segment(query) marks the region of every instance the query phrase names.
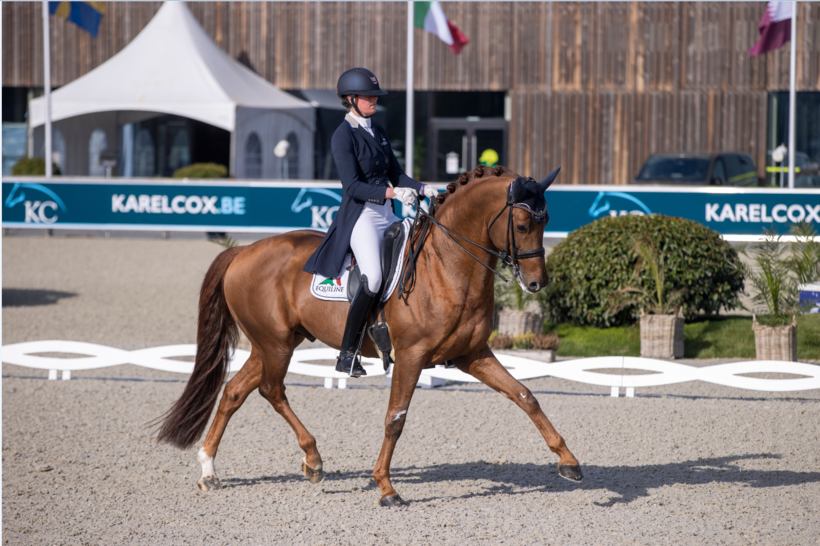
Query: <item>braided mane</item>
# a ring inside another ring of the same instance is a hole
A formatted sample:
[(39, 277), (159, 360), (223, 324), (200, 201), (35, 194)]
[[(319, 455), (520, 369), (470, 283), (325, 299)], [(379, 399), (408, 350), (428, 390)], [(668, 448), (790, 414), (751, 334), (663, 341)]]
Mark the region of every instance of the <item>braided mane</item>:
[(513, 172), (502, 166), (491, 167), (479, 165), (472, 171), (462, 173), (457, 180), (448, 184), (446, 193), (441, 193), (436, 197), (434, 206), (431, 208), (430, 215), (435, 216), (437, 210), (445, 201), (452, 194), (460, 187), (465, 185), (474, 180), (482, 178), (486, 176), (491, 176), (498, 177), (506, 175), (516, 176)]

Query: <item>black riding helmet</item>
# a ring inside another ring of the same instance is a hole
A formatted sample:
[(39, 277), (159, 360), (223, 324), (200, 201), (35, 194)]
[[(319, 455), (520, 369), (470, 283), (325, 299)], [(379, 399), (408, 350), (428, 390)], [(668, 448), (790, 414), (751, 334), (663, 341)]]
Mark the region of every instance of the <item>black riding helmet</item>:
[(358, 109), (353, 101), (349, 100), (351, 95), (378, 96), (387, 95), (386, 91), (381, 90), (376, 76), (366, 68), (356, 67), (345, 71), (340, 77), (337, 83), (337, 95), (344, 101), (349, 101), (351, 105), (360, 117), (364, 117)]

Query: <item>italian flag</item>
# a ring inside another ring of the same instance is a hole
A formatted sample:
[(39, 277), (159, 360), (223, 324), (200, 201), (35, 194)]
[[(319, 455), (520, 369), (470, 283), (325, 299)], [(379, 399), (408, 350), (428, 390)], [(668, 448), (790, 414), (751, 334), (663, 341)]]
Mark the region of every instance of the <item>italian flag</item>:
[(441, 7), (439, 1), (427, 2), (422, 2), (416, 1), (414, 4), (414, 26), (425, 30), (439, 37), (442, 41), (446, 43), (455, 54), (459, 54), (461, 50), (469, 41), (459, 29), (448, 20)]

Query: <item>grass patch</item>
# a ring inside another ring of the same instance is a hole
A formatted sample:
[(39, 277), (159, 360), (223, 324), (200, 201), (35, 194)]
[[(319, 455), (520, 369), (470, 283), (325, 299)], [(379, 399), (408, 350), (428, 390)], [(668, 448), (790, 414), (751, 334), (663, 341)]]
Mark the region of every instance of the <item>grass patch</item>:
[[(754, 336), (751, 316), (705, 316), (684, 325), (684, 344), (685, 358), (711, 359), (716, 358), (755, 358)], [(640, 330), (637, 324), (625, 327), (599, 328), (586, 327), (569, 324), (546, 324), (543, 333), (556, 333), (562, 339), (557, 354), (561, 356), (586, 357), (603, 356), (640, 356)], [(804, 360), (820, 360), (820, 314), (798, 316), (797, 321), (798, 358)]]

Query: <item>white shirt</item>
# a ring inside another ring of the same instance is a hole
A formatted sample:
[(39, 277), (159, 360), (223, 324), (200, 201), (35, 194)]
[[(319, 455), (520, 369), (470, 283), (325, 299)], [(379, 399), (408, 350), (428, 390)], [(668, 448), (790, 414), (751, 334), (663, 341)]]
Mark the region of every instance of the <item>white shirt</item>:
[(371, 136), (375, 137), (371, 124), (371, 118), (363, 118), (358, 116), (351, 111), (350, 114), (357, 122), (361, 128), (364, 128)]

